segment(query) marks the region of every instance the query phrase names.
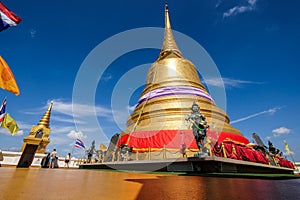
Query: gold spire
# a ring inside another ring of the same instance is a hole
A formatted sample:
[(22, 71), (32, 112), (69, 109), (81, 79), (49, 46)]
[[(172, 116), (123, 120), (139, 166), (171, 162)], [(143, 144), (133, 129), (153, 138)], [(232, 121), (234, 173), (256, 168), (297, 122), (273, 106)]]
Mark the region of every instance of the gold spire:
[(53, 101), (51, 101), (51, 102), (48, 109), (45, 113), (44, 115), (39, 122), (38, 125), (44, 126), (48, 128), (49, 128), (49, 124), (50, 120), (51, 111), (53, 103)]
[(167, 2), (165, 5), (165, 28), (164, 39), (161, 51), (159, 57), (164, 56), (167, 52), (171, 52), (175, 54), (179, 57), (182, 57), (182, 55), (179, 49), (178, 48), (173, 36), (171, 26), (169, 15), (168, 6)]

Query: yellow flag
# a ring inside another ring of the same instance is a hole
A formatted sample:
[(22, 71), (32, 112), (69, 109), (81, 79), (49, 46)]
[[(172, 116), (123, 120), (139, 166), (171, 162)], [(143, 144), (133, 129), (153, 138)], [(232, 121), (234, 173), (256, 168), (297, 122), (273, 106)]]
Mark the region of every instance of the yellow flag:
[(1, 125), (1, 127), (8, 129), (12, 135), (16, 134), (19, 129), (19, 128), (15, 120), (7, 113), (7, 115), (6, 113), (3, 121)]
[(20, 93), (19, 89), (13, 74), (10, 69), (8, 65), (2, 57), (0, 55), (0, 88), (1, 88), (10, 92), (14, 93), (15, 95), (19, 95)]
[(285, 148), (288, 153), (291, 154), (291, 152), (286, 141), (287, 140), (284, 140)]

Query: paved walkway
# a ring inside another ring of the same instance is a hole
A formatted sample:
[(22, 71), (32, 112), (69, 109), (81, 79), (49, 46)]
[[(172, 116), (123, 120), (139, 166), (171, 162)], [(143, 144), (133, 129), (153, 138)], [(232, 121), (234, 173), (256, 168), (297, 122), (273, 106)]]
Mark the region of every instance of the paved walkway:
[(49, 200), (53, 199), (57, 200), (64, 199), (62, 200), (73, 199), (92, 199), (120, 199), (124, 200), (129, 199), (136, 199), (142, 186), (141, 183), (131, 181), (129, 180), (142, 179), (157, 179), (157, 175), (151, 174), (126, 173), (105, 171), (93, 170), (63, 169), (44, 169), (40, 168), (22, 169), (0, 167), (0, 174), (1, 178), (0, 185), (0, 200), (23, 200), (27, 199), (36, 200)]
[(300, 179), (275, 180), (247, 178), (234, 178), (195, 176), (186, 176), (158, 173), (160, 174), (129, 173), (125, 172), (75, 169), (41, 169), (37, 168), (25, 169), (21, 169), (0, 167), (0, 200), (69, 200), (95, 200), (130, 200), (134, 199), (149, 200), (182, 200), (215, 199), (229, 200), (236, 199), (293, 199), (300, 196)]

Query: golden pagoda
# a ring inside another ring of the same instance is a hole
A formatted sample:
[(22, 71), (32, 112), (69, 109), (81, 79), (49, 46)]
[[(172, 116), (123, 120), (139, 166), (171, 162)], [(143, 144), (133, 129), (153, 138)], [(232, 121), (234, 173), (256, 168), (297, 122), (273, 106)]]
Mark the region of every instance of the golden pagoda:
[(20, 151), (23, 153), (27, 145), (28, 146), (37, 146), (36, 153), (39, 153), (44, 154), (47, 146), (48, 145), (50, 141), (49, 138), (50, 132), (51, 130), (49, 126), (50, 122), (50, 118), (52, 106), (53, 106), (53, 102), (51, 102), (48, 109), (47, 110), (36, 126), (32, 126), (32, 127), (28, 136), (24, 138), (24, 142), (22, 147)]
[(119, 147), (123, 145), (131, 147), (133, 151), (157, 151), (163, 148), (171, 150), (179, 149), (182, 142), (185, 142), (188, 150), (194, 151), (198, 151), (191, 128), (185, 121), (186, 116), (191, 113), (191, 107), (194, 101), (200, 106), (200, 111), (206, 118), (208, 124), (213, 125), (208, 132), (208, 135), (214, 131), (218, 130), (218, 136), (227, 137), (231, 137), (244, 138), (238, 129), (234, 128), (229, 124), (230, 120), (226, 113), (216, 105), (213, 99), (207, 91), (205, 87), (201, 82), (196, 69), (192, 62), (184, 58), (175, 41), (172, 32), (169, 14), (168, 7), (166, 4), (165, 9), (165, 30), (163, 44), (158, 58), (151, 66), (147, 75), (145, 87), (134, 111), (128, 118), (126, 130), (122, 132), (118, 143)]

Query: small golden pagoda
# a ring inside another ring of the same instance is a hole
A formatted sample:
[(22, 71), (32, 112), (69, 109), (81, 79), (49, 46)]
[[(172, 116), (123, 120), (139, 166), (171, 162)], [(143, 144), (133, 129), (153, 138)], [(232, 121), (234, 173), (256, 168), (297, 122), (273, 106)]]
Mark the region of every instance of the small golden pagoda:
[(27, 144), (30, 145), (38, 145), (36, 152), (37, 153), (39, 153), (44, 154), (47, 146), (48, 145), (50, 141), (48, 137), (49, 137), (50, 133), (51, 130), (49, 126), (50, 122), (51, 109), (52, 109), (53, 102), (51, 102), (48, 109), (43, 116), (39, 122), (37, 126), (32, 126), (32, 127), (28, 136), (24, 138), (24, 142), (22, 147), (20, 151), (22, 152), (24, 151)]
[(127, 121), (127, 126), (126, 130), (122, 132), (118, 144), (120, 146), (125, 145), (131, 147), (133, 151), (156, 151), (163, 148), (174, 149), (180, 149), (180, 143), (186, 142), (187, 149), (198, 151), (194, 141), (194, 137), (190, 127), (185, 122), (185, 117), (191, 113), (191, 107), (195, 101), (200, 107), (200, 111), (206, 118), (208, 124), (213, 125), (210, 132), (214, 129), (219, 131), (218, 136), (222, 133), (226, 134), (226, 137), (231, 136), (235, 136), (243, 138), (239, 130), (233, 127), (229, 124), (230, 120), (226, 113), (216, 105), (213, 99), (207, 91), (205, 87), (201, 82), (195, 67), (190, 61), (184, 58), (175, 41), (172, 32), (169, 15), (168, 7), (166, 4), (165, 9), (165, 30), (163, 44), (158, 58), (151, 66), (148, 72), (145, 87), (134, 111), (129, 117)]

